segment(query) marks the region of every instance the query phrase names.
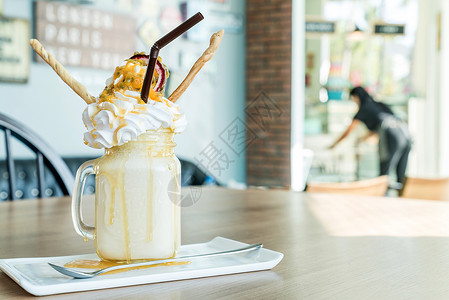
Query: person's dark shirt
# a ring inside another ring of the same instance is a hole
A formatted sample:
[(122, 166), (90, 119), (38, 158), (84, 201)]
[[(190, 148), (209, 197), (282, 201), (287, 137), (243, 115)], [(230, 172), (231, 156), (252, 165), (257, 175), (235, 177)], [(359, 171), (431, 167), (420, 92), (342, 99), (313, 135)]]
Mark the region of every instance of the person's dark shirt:
[(358, 120), (364, 123), (370, 131), (377, 131), (381, 124), (385, 114), (391, 115), (392, 113), (380, 104), (374, 101), (370, 101), (361, 106), (357, 113), (354, 117), (354, 119)]

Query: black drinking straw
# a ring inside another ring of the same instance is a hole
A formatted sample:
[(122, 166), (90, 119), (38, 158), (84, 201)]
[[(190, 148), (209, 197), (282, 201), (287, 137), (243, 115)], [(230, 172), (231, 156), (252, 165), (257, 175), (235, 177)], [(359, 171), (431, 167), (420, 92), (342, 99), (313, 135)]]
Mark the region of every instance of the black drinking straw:
[(203, 15), (198, 12), (157, 41), (154, 44), (151, 49), (149, 56), (149, 61), (141, 91), (141, 98), (146, 104), (147, 102), (152, 80), (155, 66), (159, 51), (165, 46), (184, 33), (191, 28), (204, 19)]

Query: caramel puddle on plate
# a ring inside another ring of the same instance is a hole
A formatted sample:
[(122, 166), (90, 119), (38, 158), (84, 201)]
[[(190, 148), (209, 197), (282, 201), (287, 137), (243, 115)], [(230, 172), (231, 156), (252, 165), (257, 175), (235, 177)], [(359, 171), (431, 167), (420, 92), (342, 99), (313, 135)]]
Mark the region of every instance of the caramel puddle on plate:
[[(79, 259), (66, 263), (63, 267), (73, 268), (96, 269), (101, 269), (116, 266), (123, 265), (123, 264), (112, 262), (100, 260), (87, 260)], [(166, 266), (187, 265), (191, 263), (190, 261), (180, 261), (178, 262), (169, 262), (152, 265), (131, 267), (107, 272), (100, 274), (101, 275), (110, 274), (114, 274), (128, 271), (133, 270), (144, 269), (153, 267)]]

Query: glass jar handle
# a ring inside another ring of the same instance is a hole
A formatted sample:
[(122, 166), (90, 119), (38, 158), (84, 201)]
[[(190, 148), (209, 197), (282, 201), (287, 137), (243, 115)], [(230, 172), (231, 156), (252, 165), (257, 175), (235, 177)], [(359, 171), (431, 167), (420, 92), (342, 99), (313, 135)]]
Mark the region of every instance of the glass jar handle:
[(94, 233), (95, 227), (87, 225), (83, 221), (82, 213), (81, 212), (82, 208), (81, 204), (83, 191), (86, 179), (90, 175), (95, 173), (93, 165), (94, 161), (93, 159), (82, 164), (78, 169), (76, 175), (73, 195), (72, 198), (72, 206), (71, 210), (72, 214), (72, 219), (75, 230), (82, 237), (90, 239), (94, 239)]

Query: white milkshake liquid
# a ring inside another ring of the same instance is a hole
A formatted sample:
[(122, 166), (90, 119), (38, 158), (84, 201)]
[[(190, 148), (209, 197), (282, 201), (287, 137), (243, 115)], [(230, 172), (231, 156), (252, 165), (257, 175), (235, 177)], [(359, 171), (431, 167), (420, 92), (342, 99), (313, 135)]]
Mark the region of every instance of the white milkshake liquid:
[[(170, 258), (175, 256), (180, 243), (180, 210), (178, 205), (180, 193), (180, 162), (173, 153), (173, 146), (165, 146), (166, 136), (174, 133), (163, 133), (157, 142), (146, 140), (148, 136), (139, 138), (139, 141), (130, 142), (124, 145), (106, 150), (106, 155), (97, 160), (94, 165), (96, 176), (96, 216), (95, 237), (97, 254), (104, 260), (108, 260), (128, 262), (133, 260)], [(157, 132), (150, 136), (158, 136)]]

